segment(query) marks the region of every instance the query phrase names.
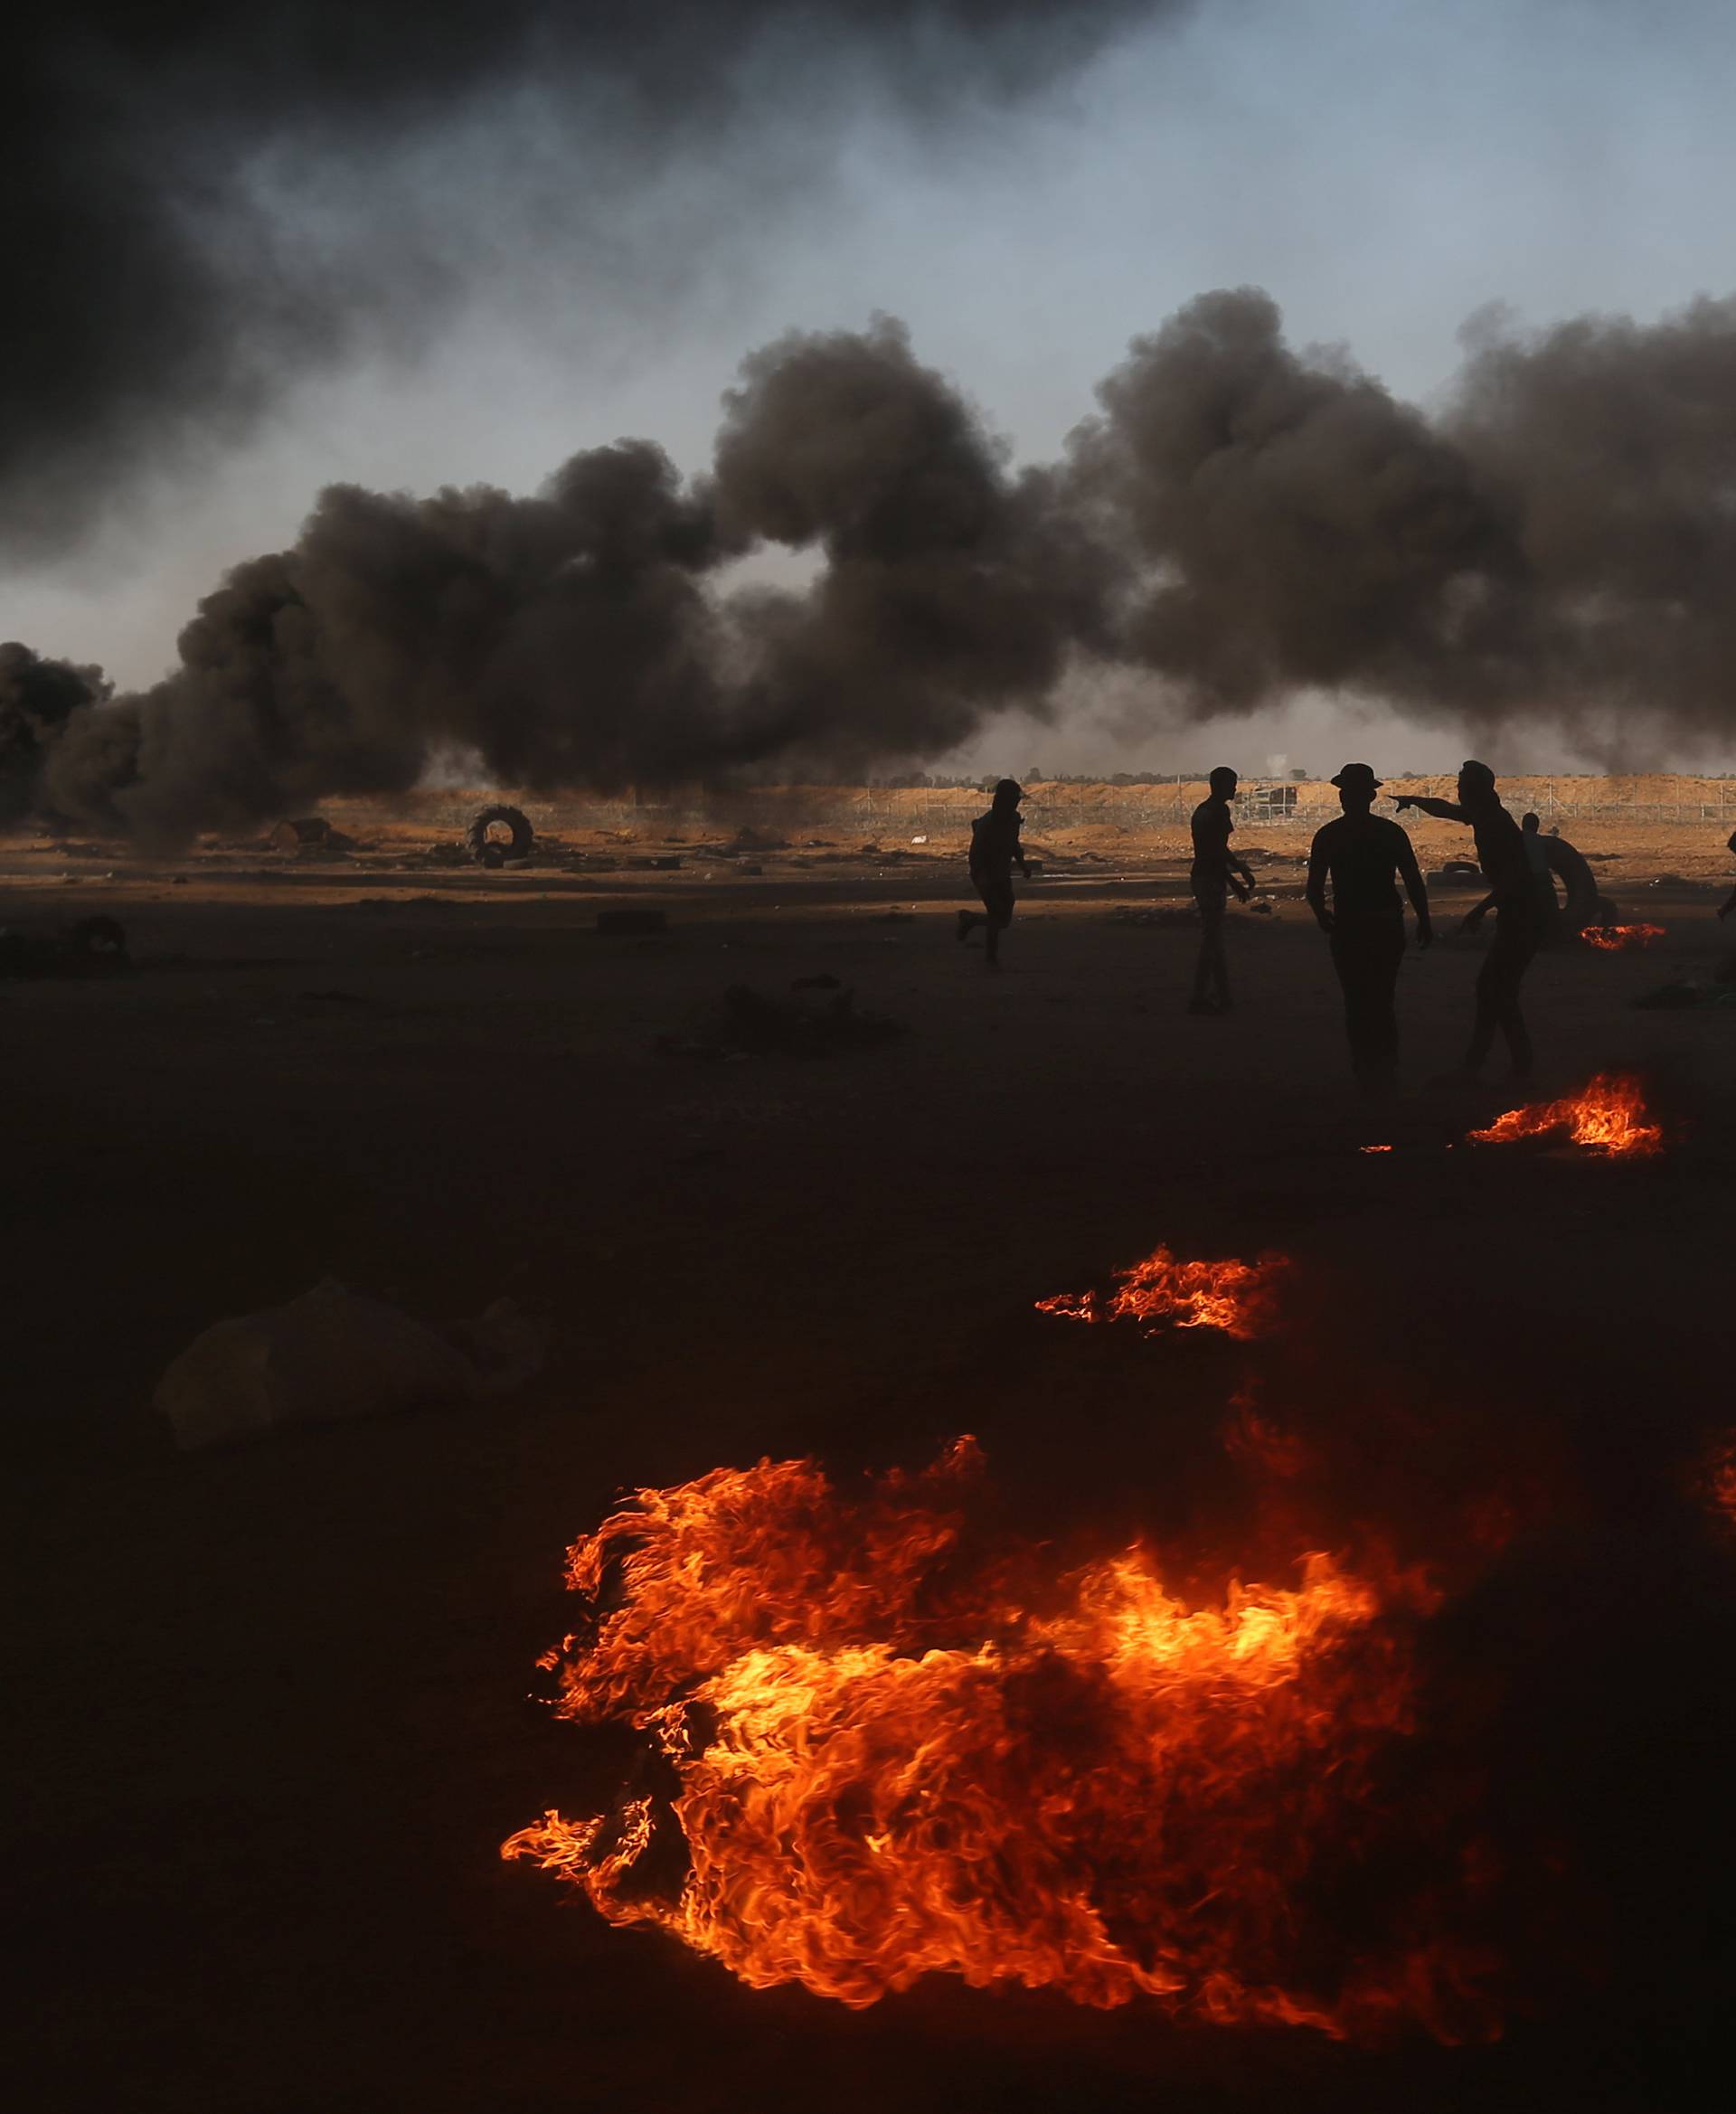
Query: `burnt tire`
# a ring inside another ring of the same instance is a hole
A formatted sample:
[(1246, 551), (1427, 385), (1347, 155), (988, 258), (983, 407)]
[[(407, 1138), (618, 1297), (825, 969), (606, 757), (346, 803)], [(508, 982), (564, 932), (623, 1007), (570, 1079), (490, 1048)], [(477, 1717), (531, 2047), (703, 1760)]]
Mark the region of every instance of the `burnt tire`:
[[(528, 857), (533, 840), (533, 829), (528, 818), (519, 809), (504, 804), (486, 807), (476, 814), (465, 833), (464, 845), (476, 864), (487, 867), (498, 867), (509, 859), (517, 860)], [(493, 833), (504, 828), (511, 834), (505, 844)]]

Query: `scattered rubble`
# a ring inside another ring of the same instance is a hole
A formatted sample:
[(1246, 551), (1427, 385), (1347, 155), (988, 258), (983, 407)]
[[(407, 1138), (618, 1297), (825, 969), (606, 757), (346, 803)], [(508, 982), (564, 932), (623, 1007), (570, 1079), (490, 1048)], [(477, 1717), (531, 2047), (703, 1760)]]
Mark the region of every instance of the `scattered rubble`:
[(108, 976), (128, 970), (132, 967), (123, 927), (112, 917), (97, 916), (80, 920), (61, 931), (42, 933), (0, 929), (0, 978), (19, 980)]
[(273, 826), (265, 841), (266, 848), (287, 853), (323, 852), (329, 853), (348, 852), (355, 847), (355, 840), (337, 829), (323, 816), (281, 820)]
[(1109, 913), (1109, 921), (1142, 926), (1167, 928), (1195, 927), (1198, 921), (1197, 913), (1192, 907), (1181, 904), (1146, 906), (1118, 904)]
[(733, 985), (723, 993), (721, 1003), (704, 1007), (683, 1031), (658, 1038), (658, 1052), (670, 1057), (706, 1060), (770, 1054), (817, 1057), (883, 1043), (907, 1033), (907, 1024), (881, 1015), (856, 1011), (854, 992), (831, 977), (797, 978), (788, 996), (769, 996), (745, 985)]
[(1685, 977), (1674, 979), (1630, 1001), (1632, 1007), (1643, 1010), (1671, 1010), (1736, 1005), (1736, 962), (1722, 970), (1718, 980), (1709, 983)]

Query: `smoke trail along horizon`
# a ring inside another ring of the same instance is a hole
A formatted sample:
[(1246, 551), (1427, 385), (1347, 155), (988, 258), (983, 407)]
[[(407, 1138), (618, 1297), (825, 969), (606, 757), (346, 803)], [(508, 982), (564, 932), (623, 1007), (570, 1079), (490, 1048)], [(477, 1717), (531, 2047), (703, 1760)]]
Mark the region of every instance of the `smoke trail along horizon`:
[[(917, 361), (902, 325), (881, 316), (863, 332), (790, 333), (744, 360), (706, 476), (684, 480), (654, 441), (626, 440), (575, 455), (528, 499), (482, 486), (420, 500), (340, 485), (325, 491), (294, 547), (233, 568), (181, 636), (181, 666), (149, 690), (105, 702), (99, 675), (14, 650), (0, 676), (0, 800), (157, 839), (273, 815), (327, 794), (405, 790), (439, 750), (471, 749), (498, 779), (543, 790), (718, 776), (750, 764), (844, 768), (951, 750), (1005, 709), (1050, 715), (1069, 670), (1090, 659), (1153, 674), (1168, 711), (1200, 722), (1324, 684), (1390, 706), (1409, 722), (1561, 727), (1593, 747), (1642, 706), (1656, 739), (1729, 728), (1736, 609), (1722, 591), (1736, 556), (1736, 299), (1702, 299), (1656, 325), (1584, 317), (1530, 337), (1485, 324), (1439, 418), (1401, 402), (1340, 352), (1297, 354), (1269, 295), (1243, 288), (1202, 295), (1131, 347), (1057, 464), (1021, 468), (956, 384)], [(730, 561), (772, 544), (818, 556), (805, 590), (713, 584)]]

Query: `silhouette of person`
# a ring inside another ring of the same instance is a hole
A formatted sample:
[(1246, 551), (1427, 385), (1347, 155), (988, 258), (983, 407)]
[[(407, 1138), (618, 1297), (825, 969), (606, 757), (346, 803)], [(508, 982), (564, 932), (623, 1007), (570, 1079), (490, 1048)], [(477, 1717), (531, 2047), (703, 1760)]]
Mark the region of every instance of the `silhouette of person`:
[(1200, 913), (1202, 934), (1189, 1013), (1212, 1015), (1229, 1013), (1231, 1004), (1223, 938), (1228, 891), (1233, 888), (1240, 901), (1247, 901), (1255, 884), (1250, 871), (1230, 849), (1229, 839), (1234, 828), (1230, 806), (1239, 783), (1236, 771), (1222, 766), (1210, 772), (1208, 797), (1192, 812), (1191, 827), (1194, 854), (1190, 873), (1192, 891)]
[[(1498, 1028), (1507, 1043), (1514, 1078), (1528, 1078), (1533, 1065), (1533, 1044), (1519, 1005), (1520, 982), (1537, 948), (1537, 920), (1531, 867), (1521, 831), (1499, 799), (1495, 774), (1485, 763), (1467, 760), (1458, 775), (1458, 803), (1419, 795), (1398, 796), (1394, 804), (1401, 812), (1412, 807), (1433, 816), (1468, 825), (1474, 831), (1478, 861), (1492, 892), (1486, 901), (1496, 911), (1496, 937), (1477, 978), (1477, 1014), (1461, 1074), (1468, 1080), (1478, 1077)], [(1479, 922), (1485, 905), (1478, 905), (1464, 921), (1472, 930)]]
[[(1554, 873), (1562, 870), (1570, 903), (1573, 895), (1573, 882), (1551, 856), (1551, 844), (1556, 847), (1557, 858), (1562, 850), (1572, 850), (1558, 838), (1552, 840), (1542, 837), (1540, 816), (1533, 811), (1525, 813), (1521, 821), (1522, 836), (1531, 879), (1540, 948), (1559, 945), (1563, 936), (1561, 908), (1555, 891)], [(1590, 869), (1576, 851), (1572, 855), (1589, 879)], [(1478, 905), (1479, 918), (1493, 904)]]
[[(1613, 902), (1599, 892), (1595, 873), (1582, 853), (1555, 832), (1543, 835), (1538, 815), (1529, 812), (1521, 820), (1522, 835), (1533, 879), (1538, 946), (1550, 948), (1577, 939), (1587, 925), (1614, 923), (1618, 914)], [(1473, 908), (1464, 920), (1465, 930), (1475, 930), (1496, 900), (1492, 893)], [(1565, 891), (1565, 905), (1557, 898), (1554, 882), (1559, 876)]]
[(1024, 797), (1022, 787), (1014, 779), (1003, 779), (995, 787), (990, 809), (973, 822), (969, 860), (969, 873), (986, 909), (981, 912), (962, 909), (958, 912), (956, 937), (963, 943), (978, 924), (985, 928), (985, 967), (991, 970), (999, 970), (999, 938), (1014, 917), (1013, 868), (1016, 865), (1022, 876), (1028, 872), (1020, 840), (1022, 820), (1017, 808)]
[[(1732, 888), (1731, 894), (1719, 909), (1716, 914), (1721, 920), (1728, 917), (1736, 907), (1736, 888)], [(1736, 854), (1736, 831), (1733, 831), (1727, 842), (1727, 850)]]
[(1353, 1070), (1360, 1089), (1371, 1095), (1390, 1091), (1396, 1081), (1399, 1042), (1395, 1006), (1396, 983), (1405, 948), (1403, 912), (1394, 879), (1400, 876), (1416, 916), (1418, 948), (1429, 948), (1433, 938), (1426, 889), (1408, 834), (1399, 824), (1371, 814), (1381, 782), (1367, 764), (1349, 763), (1330, 781), (1339, 791), (1342, 816), (1316, 831), (1310, 848), (1306, 897), (1320, 927), (1329, 937), (1333, 962), (1342, 988)]

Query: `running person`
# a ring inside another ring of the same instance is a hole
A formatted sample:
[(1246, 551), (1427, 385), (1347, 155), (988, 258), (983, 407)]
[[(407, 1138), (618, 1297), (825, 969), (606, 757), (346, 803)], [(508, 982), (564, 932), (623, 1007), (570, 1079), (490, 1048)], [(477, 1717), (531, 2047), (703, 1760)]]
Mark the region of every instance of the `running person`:
[(978, 924), (986, 931), (986, 968), (999, 969), (998, 939), (1014, 917), (1013, 867), (1026, 876), (1028, 870), (1020, 841), (1022, 820), (1017, 809), (1024, 793), (1017, 782), (1007, 778), (995, 784), (990, 809), (973, 822), (969, 860), (969, 874), (985, 906), (982, 913), (961, 908), (957, 916), (957, 937), (962, 943)]

